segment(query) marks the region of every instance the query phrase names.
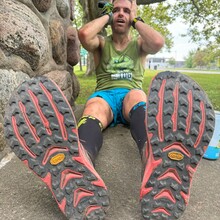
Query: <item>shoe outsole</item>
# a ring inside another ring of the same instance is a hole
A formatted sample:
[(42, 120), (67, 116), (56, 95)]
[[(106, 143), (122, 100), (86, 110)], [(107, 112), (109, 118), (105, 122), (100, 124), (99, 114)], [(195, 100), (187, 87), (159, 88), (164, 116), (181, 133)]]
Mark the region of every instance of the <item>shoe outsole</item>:
[(25, 82), (19, 86), (12, 95), (5, 113), (4, 124), (5, 136), (10, 146), (19, 159), (29, 167), (50, 189), (61, 211), (70, 219), (78, 220), (83, 219), (104, 219), (109, 203), (109, 199), (107, 189), (103, 181), (94, 168), (89, 159), (87, 154), (79, 141), (76, 122), (71, 107), (60, 89), (54, 82), (45, 77), (38, 77)]
[(146, 122), (148, 142), (145, 157), (147, 162), (145, 167), (140, 194), (142, 214), (143, 218), (149, 220), (159, 219), (160, 220), (166, 219), (167, 220), (177, 219), (183, 214), (189, 199), (192, 177), (211, 139), (214, 130), (215, 118), (214, 110), (207, 96), (197, 83), (188, 77), (178, 72), (168, 72), (160, 72), (152, 81), (149, 91), (148, 97)]

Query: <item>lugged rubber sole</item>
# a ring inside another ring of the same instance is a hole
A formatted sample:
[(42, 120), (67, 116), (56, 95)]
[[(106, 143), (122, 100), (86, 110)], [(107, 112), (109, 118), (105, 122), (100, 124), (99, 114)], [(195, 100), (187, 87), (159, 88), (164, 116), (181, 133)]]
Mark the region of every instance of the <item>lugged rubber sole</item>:
[(5, 136), (10, 146), (17, 156), (49, 187), (61, 211), (70, 219), (78, 220), (85, 219), (104, 219), (106, 210), (109, 205), (109, 200), (106, 186), (101, 178), (96, 171), (88, 158), (87, 154), (79, 141), (77, 127), (74, 115), (68, 102), (61, 91), (55, 83), (43, 76), (38, 78), (34, 78), (20, 85), (11, 97), (5, 116)]
[(153, 79), (149, 91), (148, 97), (146, 126), (147, 130), (148, 143), (146, 147), (146, 164), (143, 177), (140, 195), (142, 212), (143, 218), (149, 220), (178, 219), (184, 211), (189, 200), (190, 188), (192, 177), (211, 139), (214, 130), (215, 116), (212, 106), (206, 95), (200, 87), (190, 78), (178, 72), (161, 72)]

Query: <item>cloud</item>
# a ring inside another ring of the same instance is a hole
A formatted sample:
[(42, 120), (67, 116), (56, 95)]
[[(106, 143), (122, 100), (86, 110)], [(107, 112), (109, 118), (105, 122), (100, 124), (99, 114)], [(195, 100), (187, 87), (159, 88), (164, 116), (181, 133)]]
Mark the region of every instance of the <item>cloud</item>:
[(186, 36), (187, 37), (180, 36), (187, 33), (188, 25), (184, 24), (183, 20), (180, 19), (182, 18), (178, 18), (174, 23), (168, 26), (168, 28), (172, 34), (174, 38), (173, 39), (174, 43), (173, 47), (169, 53), (164, 50), (163, 51), (156, 54), (157, 58), (158, 56), (162, 57), (169, 58), (173, 57), (178, 61), (183, 61), (185, 56), (186, 58), (187, 56), (191, 50), (194, 50), (198, 48), (198, 45), (195, 43), (191, 42), (191, 41), (190, 37)]

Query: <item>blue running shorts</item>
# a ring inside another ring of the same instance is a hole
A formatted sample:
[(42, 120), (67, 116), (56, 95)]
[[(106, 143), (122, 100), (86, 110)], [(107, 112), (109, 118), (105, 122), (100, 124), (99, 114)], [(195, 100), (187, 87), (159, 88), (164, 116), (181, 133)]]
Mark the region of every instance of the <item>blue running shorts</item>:
[(100, 97), (104, 99), (109, 105), (112, 110), (113, 114), (113, 120), (111, 124), (110, 125), (111, 127), (116, 126), (116, 125), (121, 123), (124, 124), (128, 124), (128, 122), (124, 119), (122, 111), (123, 105), (123, 101), (126, 95), (130, 90), (129, 89), (121, 88), (117, 88), (115, 89), (107, 90), (97, 91), (92, 94), (88, 99), (88, 100), (95, 97)]

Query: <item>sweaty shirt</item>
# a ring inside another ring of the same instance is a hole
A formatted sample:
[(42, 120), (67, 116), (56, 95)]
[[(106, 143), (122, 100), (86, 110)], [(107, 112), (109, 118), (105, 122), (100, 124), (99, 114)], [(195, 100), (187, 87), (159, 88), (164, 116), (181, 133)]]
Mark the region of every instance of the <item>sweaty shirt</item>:
[(141, 59), (138, 48), (137, 38), (131, 40), (128, 45), (124, 50), (120, 51), (116, 50), (113, 44), (112, 40), (112, 36), (105, 37), (105, 43), (104, 47), (102, 51), (100, 62), (96, 69), (96, 73), (97, 83), (96, 91), (111, 89), (116, 88), (122, 88), (133, 89), (135, 88), (142, 89), (142, 84), (144, 72), (144, 68), (142, 64)]

